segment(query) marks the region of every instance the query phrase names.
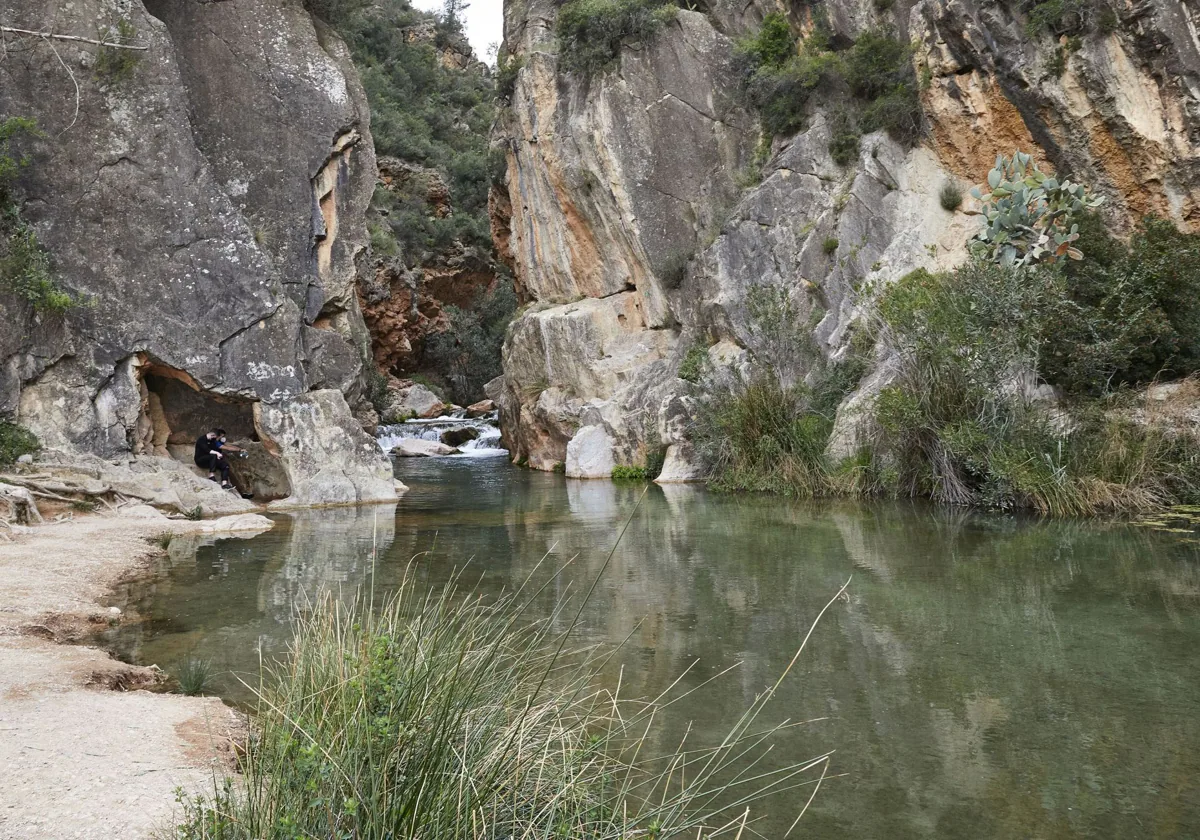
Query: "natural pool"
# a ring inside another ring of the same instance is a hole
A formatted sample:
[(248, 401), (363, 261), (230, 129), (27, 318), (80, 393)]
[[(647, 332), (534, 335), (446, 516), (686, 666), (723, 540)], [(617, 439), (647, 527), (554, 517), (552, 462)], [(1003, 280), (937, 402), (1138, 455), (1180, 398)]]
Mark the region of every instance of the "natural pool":
[[(557, 565), (577, 558), (543, 593), (546, 612), (558, 597), (588, 587), (632, 512), (630, 526), (583, 614), (579, 642), (627, 642), (618, 657), (627, 694), (656, 694), (698, 658), (683, 684), (690, 687), (739, 659), (745, 666), (676, 706), (675, 730), (691, 719), (699, 736), (714, 739), (784, 669), (817, 612), (852, 574), (848, 599), (829, 610), (774, 706), (777, 718), (823, 719), (792, 731), (777, 747), (783, 762), (834, 750), (832, 774), (793, 836), (833, 840), (1200, 837), (1200, 547), (1185, 535), (1116, 524), (1032, 521), (903, 504), (807, 504), (772, 498), (719, 496), (691, 486), (651, 487), (637, 508), (642, 485), (579, 481), (510, 467), (503, 458), (399, 460), (396, 474), (412, 488), (399, 505), (290, 514), (266, 535), (196, 548), (178, 541), (156, 571), (120, 592), (115, 603), (146, 617), (118, 628), (105, 641), (125, 659), (167, 667), (191, 655), (209, 658), (224, 672), (217, 689), (235, 702), (248, 694), (231, 673), (254, 680), (258, 659), (284, 651), (293, 607), (323, 586), (340, 590), (348, 600), (369, 583), (376, 546), (375, 589), (380, 596), (408, 569), (435, 586), (466, 566), (465, 579), (485, 593), (550, 576)], [(808, 793), (771, 805), (776, 818), (758, 827), (766, 837), (779, 838)]]

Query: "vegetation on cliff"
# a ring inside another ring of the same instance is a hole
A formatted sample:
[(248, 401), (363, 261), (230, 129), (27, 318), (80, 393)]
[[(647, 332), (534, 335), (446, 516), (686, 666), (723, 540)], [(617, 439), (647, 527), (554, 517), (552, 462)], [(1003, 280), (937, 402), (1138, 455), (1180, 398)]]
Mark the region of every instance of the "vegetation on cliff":
[(15, 190), (15, 179), (31, 162), (30, 154), (18, 150), (22, 140), (29, 140), (39, 135), (36, 122), (27, 117), (9, 117), (0, 121), (0, 289), (11, 293), (37, 314), (62, 313), (76, 304), (76, 298), (63, 289), (53, 269), (49, 255), (39, 240), (35, 231), (23, 218), (20, 201)]
[(915, 143), (923, 133), (922, 114), (912, 62), (912, 48), (884, 31), (868, 30), (846, 49), (835, 50), (828, 32), (820, 28), (804, 39), (796, 39), (782, 13), (771, 13), (765, 18), (759, 32), (739, 42), (738, 57), (749, 99), (759, 112), (765, 132), (771, 136), (786, 136), (804, 129), (810, 116), (809, 102), (819, 98), (837, 105), (828, 111), (831, 128), (830, 150), (836, 162), (844, 166), (856, 159), (860, 134), (885, 129), (894, 139), (907, 144)]
[(559, 65), (566, 70), (587, 78), (612, 68), (618, 60), (623, 45), (645, 43), (676, 15), (678, 6), (661, 0), (567, 0), (559, 8), (554, 29), (559, 43)]
[[(878, 292), (871, 332), (895, 357), (895, 377), (873, 397), (871, 430), (861, 452), (843, 463), (831, 463), (826, 452), (838, 403), (856, 387), (865, 366), (862, 347), (839, 365), (821, 363), (803, 326), (757, 353), (761, 366), (752, 382), (714, 383), (699, 415), (698, 439), (713, 468), (710, 483), (715, 489), (768, 491), (805, 496), (845, 493), (923, 496), (947, 503), (1070, 515), (1141, 510), (1200, 498), (1200, 462), (1190, 435), (1138, 416), (1135, 387), (1200, 372), (1200, 236), (1182, 233), (1164, 219), (1145, 218), (1127, 246), (1113, 238), (1089, 208), (1096, 203), (1084, 189), (1036, 173), (1027, 158), (1002, 159), (992, 173), (974, 259), (953, 272), (914, 271)], [(1008, 178), (1021, 160), (1028, 165), (1018, 189)], [(808, 384), (793, 384), (796, 370), (809, 369)], [(807, 348), (808, 365), (798, 364), (797, 348)], [(793, 354), (789, 359), (773, 348), (779, 343)]]
[(516, 305), (510, 278), (494, 258), (488, 214), (488, 192), (504, 162), (488, 149), (488, 134), (496, 111), (496, 80), (473, 57), (463, 35), (459, 6), (451, 1), (439, 17), (416, 9), (406, 0), (389, 0), (370, 4), (353, 0), (308, 0), (308, 9), (337, 28), (348, 45), (369, 100), (376, 153), (411, 165), (411, 171), (375, 191), (370, 240), (375, 257), (391, 264), (412, 284), (410, 293), (423, 301), (435, 294), (419, 287), (425, 274), (452, 275), (466, 252), (494, 278), (491, 288), (472, 294), (461, 289), (455, 294), (461, 306), (434, 305), (445, 317), (432, 316), (411, 330), (415, 343), (411, 364), (388, 372), (408, 376), (419, 371), (442, 381), (455, 400), (464, 404), (482, 398), (482, 384), (499, 374), (499, 347)]
[(265, 676), (238, 783), (227, 782), (212, 798), (181, 796), (186, 818), (175, 834), (182, 840), (290, 840), (295, 837), (362, 838), (591, 838), (595, 840), (692, 836), (741, 837), (749, 806), (767, 794), (809, 785), (797, 798), (803, 803), (829, 757), (764, 769), (758, 763), (772, 735), (784, 728), (756, 722), (779, 683), (760, 694), (716, 747), (661, 747), (656, 733), (669, 699), (635, 702), (597, 689), (599, 670), (608, 658), (601, 652), (568, 650), (557, 620), (534, 621), (526, 616), (531, 592), (521, 591), (487, 603), (451, 585), (439, 592), (420, 592), (411, 579), (381, 611), (360, 613), (327, 598), (300, 619), (287, 662)]

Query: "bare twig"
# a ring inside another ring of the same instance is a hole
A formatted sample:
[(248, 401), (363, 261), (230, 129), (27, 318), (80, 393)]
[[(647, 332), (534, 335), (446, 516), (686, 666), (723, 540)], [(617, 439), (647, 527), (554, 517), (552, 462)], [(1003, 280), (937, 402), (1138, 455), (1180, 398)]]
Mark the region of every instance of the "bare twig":
[(74, 86), (75, 92), (75, 98), (74, 113), (72, 121), (63, 131), (59, 133), (60, 137), (72, 128), (76, 123), (79, 116), (81, 97), (80, 86), (73, 72), (63, 59), (51, 39), (43, 34), (42, 38), (54, 54), (59, 63), (66, 71)]
[(130, 44), (93, 39), (77, 36), (65, 35), (49, 32), (29, 30), (6, 26), (0, 26), (0, 32), (39, 37), (45, 39), (51, 39), (83, 43), (112, 48), (142, 51), (149, 51), (149, 46)]

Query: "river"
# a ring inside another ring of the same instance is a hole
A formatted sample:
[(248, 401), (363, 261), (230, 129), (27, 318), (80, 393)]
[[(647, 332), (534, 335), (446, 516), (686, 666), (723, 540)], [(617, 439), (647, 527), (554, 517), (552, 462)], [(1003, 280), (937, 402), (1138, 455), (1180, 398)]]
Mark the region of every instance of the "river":
[[(627, 530), (582, 615), (578, 642), (625, 642), (618, 657), (625, 693), (647, 696), (660, 691), (697, 659), (681, 685), (693, 686), (735, 661), (743, 667), (673, 707), (675, 731), (690, 719), (700, 739), (716, 740), (749, 702), (783, 671), (822, 605), (852, 576), (847, 598), (829, 610), (771, 709), (776, 719), (819, 720), (790, 731), (775, 748), (782, 762), (835, 750), (829, 778), (793, 836), (823, 840), (1142, 838), (1200, 837), (1200, 548), (1191, 535), (1109, 523), (1043, 522), (908, 504), (822, 504), (707, 493), (703, 488), (578, 481), (513, 467), (502, 458), (398, 459), (397, 474), (411, 489), (396, 506), (293, 513), (265, 535), (197, 547), (179, 541), (151, 573), (121, 590), (113, 602), (144, 617), (111, 631), (103, 642), (126, 660), (170, 667), (189, 655), (209, 658), (223, 671), (216, 688), (235, 703), (248, 698), (235, 673), (253, 682), (259, 658), (284, 651), (293, 607), (321, 586), (352, 596), (374, 576), (381, 595), (410, 567), (425, 583), (440, 584), (458, 571), (485, 594), (544, 576), (573, 559), (543, 595), (547, 613), (556, 599), (585, 589), (603, 565), (626, 521)], [(778, 838), (806, 797), (807, 792), (772, 802), (763, 835)]]

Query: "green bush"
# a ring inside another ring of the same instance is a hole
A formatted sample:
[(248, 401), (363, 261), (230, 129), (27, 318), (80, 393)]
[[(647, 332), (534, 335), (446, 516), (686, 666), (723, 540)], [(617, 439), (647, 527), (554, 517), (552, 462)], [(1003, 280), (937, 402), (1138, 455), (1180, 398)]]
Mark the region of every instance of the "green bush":
[(708, 357), (706, 349), (698, 344), (693, 344), (686, 352), (680, 364), (677, 374), (678, 378), (688, 382), (696, 383), (700, 381), (706, 368)]
[(310, 13), (333, 26), (342, 27), (352, 20), (358, 13), (366, 9), (371, 5), (370, 0), (304, 0), (304, 6)]
[(849, 165), (857, 156), (860, 131), (886, 130), (895, 140), (910, 145), (916, 142), (924, 130), (916, 77), (912, 67), (913, 47), (879, 31), (865, 31), (849, 49), (839, 52), (832, 50), (828, 34), (819, 28), (797, 48), (784, 15), (773, 13), (766, 17), (758, 33), (739, 42), (737, 61), (742, 70), (749, 99), (758, 110), (766, 133), (775, 136), (791, 134), (805, 128), (807, 107), (814, 96), (843, 101), (843, 106), (834, 110), (831, 120), (831, 155), (839, 165)]
[[(95, 69), (96, 77), (110, 84), (114, 84), (127, 80), (141, 61), (143, 53), (137, 50), (130, 50), (117, 47), (101, 45), (97, 50)], [(136, 42), (137, 30), (133, 23), (125, 18), (120, 18), (115, 25), (103, 28), (98, 34), (98, 41), (119, 44), (132, 44)]]
[(17, 150), (22, 140), (41, 136), (33, 119), (11, 116), (0, 123), (0, 289), (9, 291), (39, 314), (61, 313), (76, 305), (78, 300), (62, 288), (53, 270), (49, 256), (32, 228), (23, 219), (19, 200), (14, 190), (15, 179), (32, 161), (31, 154)]
[(496, 83), (496, 99), (503, 103), (509, 103), (515, 91), (515, 87), (519, 73), (524, 65), (524, 58), (511, 56), (497, 60)]
[(625, 465), (617, 465), (612, 469), (611, 478), (615, 480), (639, 481), (643, 482), (649, 480), (648, 471), (646, 467)]
[(678, 7), (660, 0), (568, 0), (559, 7), (555, 30), (558, 41), (560, 67), (587, 78), (613, 68), (619, 57), (623, 44), (646, 43), (656, 35), (663, 25), (674, 18)]
[(516, 298), (510, 278), (500, 276), (494, 287), (469, 309), (447, 306), (446, 310), (451, 326), (445, 331), (431, 335), (427, 340), (423, 358), (425, 363), (436, 369), (449, 381), (454, 402), (464, 406), (483, 398), (483, 386), (501, 373), (501, 351), (507, 327), (516, 311)]
[(1200, 371), (1200, 235), (1183, 233), (1167, 220), (1150, 217), (1143, 220), (1127, 247), (1110, 235), (1101, 217), (1087, 213), (1079, 218), (1079, 247), (1088, 257), (1060, 266), (1064, 293), (1053, 323), (1046, 333), (1041, 365), (1047, 380), (1071, 393), (1098, 396), (1121, 385), (1137, 386), (1161, 377), (1179, 377)]
[(21, 425), (6, 421), (0, 421), (0, 467), (7, 466), (14, 463), (23, 455), (36, 453), (40, 447), (39, 443), (35, 435)]
[(827, 256), (832, 256), (837, 250), (839, 246), (839, 240), (835, 237), (826, 237), (822, 243), (822, 252)]
[(187, 696), (198, 696), (204, 694), (209, 688), (213, 674), (213, 668), (210, 660), (193, 657), (189, 657), (180, 664), (176, 670), (175, 677), (181, 693)]
[(845, 80), (854, 95), (865, 100), (873, 100), (890, 93), (899, 85), (909, 84), (914, 76), (911, 63), (913, 54), (913, 47), (879, 30), (870, 30), (861, 34), (845, 55)]
[(877, 451), (889, 462), (900, 492), (954, 504), (1007, 509), (1032, 509), (1046, 515), (1067, 516), (1142, 509), (1195, 498), (1198, 478), (1195, 460), (1186, 442), (1113, 418), (1103, 405), (1073, 405), (1074, 429), (1066, 429), (1036, 404), (1027, 403), (1012, 386), (1015, 372), (1036, 375), (1047, 337), (1062, 328), (1061, 306), (1067, 295), (1058, 271), (1008, 268), (977, 260), (950, 274), (910, 273), (888, 289), (880, 300), (880, 313), (902, 358), (902, 371), (897, 383), (881, 392), (874, 411), (880, 434)]

